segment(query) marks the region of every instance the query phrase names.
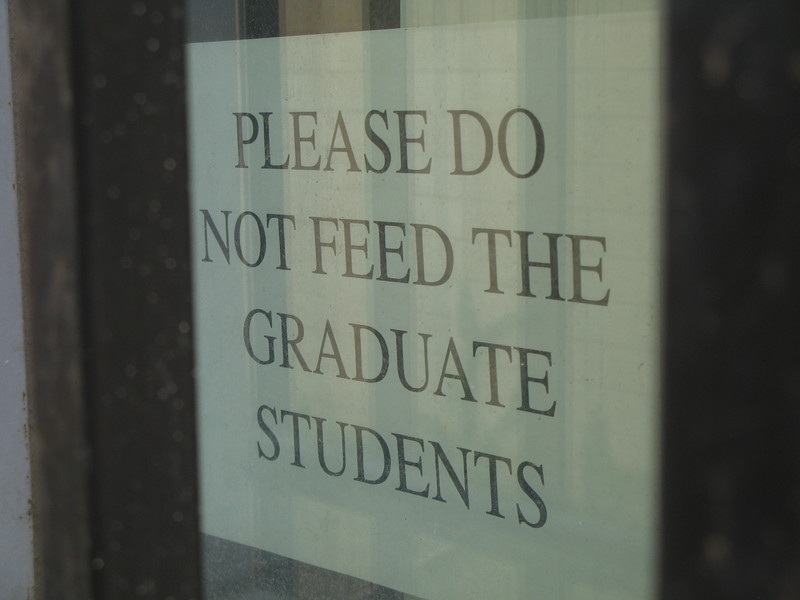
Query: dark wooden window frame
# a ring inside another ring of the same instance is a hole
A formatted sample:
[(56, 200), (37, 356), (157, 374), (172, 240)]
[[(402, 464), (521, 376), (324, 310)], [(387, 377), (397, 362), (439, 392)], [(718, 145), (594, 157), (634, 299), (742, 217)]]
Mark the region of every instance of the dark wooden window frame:
[[(40, 598), (200, 598), (186, 141), (183, 2), (167, 0), (83, 1), (12, 0), (14, 83), (26, 291), (26, 337), (29, 350), (38, 588)], [(669, 0), (665, 6), (665, 294), (663, 324), (663, 443), (660, 596), (665, 599), (800, 598), (800, 366), (797, 346), (800, 294), (800, 5), (786, 0), (768, 2)]]

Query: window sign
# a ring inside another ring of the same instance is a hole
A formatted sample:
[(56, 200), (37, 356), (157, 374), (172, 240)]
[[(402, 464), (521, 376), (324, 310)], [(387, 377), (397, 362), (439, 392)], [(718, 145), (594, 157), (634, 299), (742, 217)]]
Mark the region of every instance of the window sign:
[(428, 600), (553, 598), (639, 600), (652, 594), (655, 573), (659, 314), (659, 23), (656, 8), (437, 25), (418, 24), (410, 7), (399, 29), (189, 44), (195, 295), (203, 533), (305, 566), (309, 565)]

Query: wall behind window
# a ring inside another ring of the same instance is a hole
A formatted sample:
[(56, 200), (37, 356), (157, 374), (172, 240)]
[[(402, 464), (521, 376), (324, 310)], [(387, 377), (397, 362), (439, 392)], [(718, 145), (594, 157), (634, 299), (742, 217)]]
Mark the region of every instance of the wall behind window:
[(30, 509), (30, 470), (27, 437), (27, 408), (21, 298), (18, 214), (14, 161), (14, 140), (9, 49), (8, 2), (0, 1), (0, 308), (0, 598), (12, 600), (32, 597), (33, 575), (32, 527)]

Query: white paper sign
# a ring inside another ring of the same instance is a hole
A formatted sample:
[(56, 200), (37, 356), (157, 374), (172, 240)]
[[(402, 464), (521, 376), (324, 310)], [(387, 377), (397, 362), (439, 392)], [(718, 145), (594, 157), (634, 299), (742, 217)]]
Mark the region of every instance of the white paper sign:
[(432, 600), (461, 599), (597, 598), (642, 600), (653, 590), (657, 464), (659, 217), (658, 199), (658, 25), (654, 12), (634, 13), (189, 45), (195, 277), (203, 531)]

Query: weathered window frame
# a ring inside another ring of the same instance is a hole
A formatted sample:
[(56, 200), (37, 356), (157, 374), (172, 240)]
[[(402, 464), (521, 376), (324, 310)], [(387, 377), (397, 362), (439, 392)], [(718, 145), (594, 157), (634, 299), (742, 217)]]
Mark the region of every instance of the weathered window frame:
[[(130, 2), (17, 0), (12, 3), (18, 168), (24, 251), (39, 598), (200, 597), (193, 390), (183, 49), (184, 3), (168, 0)], [(800, 419), (796, 345), (800, 283), (797, 227), (800, 217), (800, 7), (786, 0), (771, 3), (667, 1), (664, 215), (666, 222), (664, 345), (661, 598), (784, 598), (800, 596)]]

